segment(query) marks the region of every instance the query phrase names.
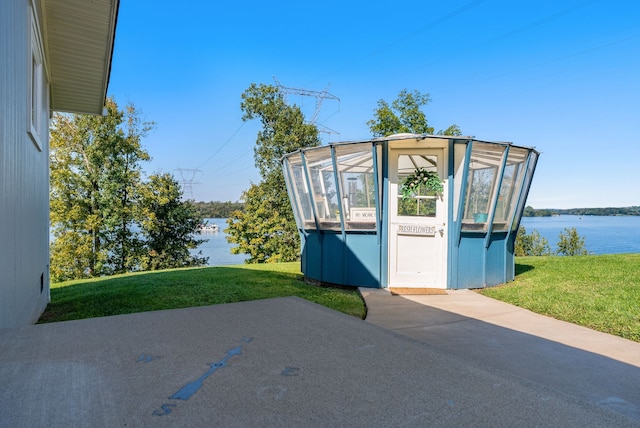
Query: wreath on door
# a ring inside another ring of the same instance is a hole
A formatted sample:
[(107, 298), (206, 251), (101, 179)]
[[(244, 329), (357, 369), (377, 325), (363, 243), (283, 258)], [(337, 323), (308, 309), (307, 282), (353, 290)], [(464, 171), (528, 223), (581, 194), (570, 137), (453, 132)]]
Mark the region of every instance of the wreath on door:
[(402, 198), (405, 199), (412, 197), (418, 192), (420, 187), (422, 187), (429, 191), (436, 193), (443, 193), (443, 183), (436, 172), (428, 171), (423, 168), (417, 168), (414, 173), (405, 178), (401, 188)]

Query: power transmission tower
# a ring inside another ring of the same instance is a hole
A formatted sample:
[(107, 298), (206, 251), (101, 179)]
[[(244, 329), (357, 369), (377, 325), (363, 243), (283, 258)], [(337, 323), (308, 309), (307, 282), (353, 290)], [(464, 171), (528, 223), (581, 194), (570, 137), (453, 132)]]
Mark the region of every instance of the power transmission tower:
[(188, 200), (193, 200), (193, 184), (201, 184), (194, 181), (197, 173), (202, 171), (198, 169), (193, 169), (177, 168), (176, 171), (178, 171), (180, 175), (181, 179), (181, 185), (183, 192), (183, 199)]
[(340, 101), (338, 97), (328, 92), (330, 85), (329, 85), (322, 91), (309, 90), (300, 88), (284, 87), (274, 75), (273, 78), (279, 91), (284, 94), (288, 94), (314, 97), (316, 101), (314, 113), (308, 121), (308, 123), (314, 124), (318, 127), (318, 131), (330, 134), (339, 134), (339, 133), (323, 125), (317, 123), (317, 119), (321, 109), (322, 104), (325, 99)]

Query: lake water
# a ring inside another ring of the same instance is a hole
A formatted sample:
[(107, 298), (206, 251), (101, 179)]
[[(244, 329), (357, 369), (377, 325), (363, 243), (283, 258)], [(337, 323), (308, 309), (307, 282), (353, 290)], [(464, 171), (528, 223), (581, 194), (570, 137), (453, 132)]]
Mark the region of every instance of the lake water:
[(226, 219), (222, 218), (207, 218), (208, 224), (217, 224), (220, 230), (217, 232), (203, 232), (198, 237), (202, 239), (208, 239), (208, 241), (200, 245), (198, 249), (202, 251), (203, 256), (209, 256), (208, 265), (213, 266), (231, 265), (238, 264), (243, 264), (247, 256), (244, 254), (231, 254), (230, 250), (231, 246), (226, 239), (227, 234), (223, 230), (227, 228)]
[[(552, 251), (556, 251), (559, 235), (566, 228), (575, 227), (579, 235), (585, 239), (585, 247), (590, 253), (597, 254), (640, 253), (640, 216), (578, 216), (565, 215), (552, 217), (523, 217), (521, 224), (526, 228), (528, 234), (535, 229), (548, 241)], [(225, 218), (211, 218), (206, 220), (211, 224), (215, 223), (220, 227), (220, 231), (201, 233), (201, 238), (209, 240), (199, 247), (204, 256), (209, 256), (208, 264), (212, 266), (243, 264), (246, 258), (244, 254), (235, 255), (230, 253), (231, 246), (226, 239), (226, 234), (222, 231), (227, 227)]]
[(640, 216), (584, 216), (563, 215), (552, 217), (523, 217), (521, 223), (529, 234), (535, 229), (548, 241), (552, 251), (556, 251), (559, 235), (566, 228), (576, 228), (578, 234), (585, 239), (585, 247), (590, 253), (595, 254), (640, 253)]

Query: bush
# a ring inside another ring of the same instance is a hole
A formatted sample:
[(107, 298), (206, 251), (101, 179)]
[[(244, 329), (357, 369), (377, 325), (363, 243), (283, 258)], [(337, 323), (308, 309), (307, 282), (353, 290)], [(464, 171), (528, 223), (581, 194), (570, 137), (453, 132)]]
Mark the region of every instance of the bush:
[(576, 228), (565, 228), (564, 231), (559, 234), (559, 238), (558, 247), (556, 251), (557, 255), (575, 256), (582, 255), (587, 255), (589, 254), (585, 247), (585, 239), (578, 234)]
[(521, 225), (518, 230), (515, 245), (515, 256), (543, 256), (552, 254), (548, 241), (540, 235), (538, 231), (534, 229), (531, 234), (527, 234), (525, 227)]

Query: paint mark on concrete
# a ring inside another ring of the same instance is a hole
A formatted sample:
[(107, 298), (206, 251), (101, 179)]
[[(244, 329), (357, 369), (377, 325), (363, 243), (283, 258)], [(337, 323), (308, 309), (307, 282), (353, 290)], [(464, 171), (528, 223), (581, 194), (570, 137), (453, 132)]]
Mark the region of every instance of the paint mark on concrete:
[(157, 410), (157, 409), (152, 412), (152, 415), (157, 416), (164, 416), (170, 414), (172, 410), (171, 407), (175, 407), (177, 405), (173, 404), (164, 404), (160, 406), (162, 410)]
[(296, 367), (285, 367), (285, 369), (281, 372), (281, 376), (298, 376), (299, 373), (301, 369)]
[(143, 354), (140, 355), (136, 361), (137, 362), (148, 363), (160, 357), (155, 357), (151, 355), (148, 355), (143, 353)]
[(236, 355), (241, 355), (242, 346), (239, 346), (228, 351), (225, 357), (218, 362), (210, 363), (210, 369), (197, 379), (195, 381), (188, 383), (173, 395), (168, 398), (173, 399), (187, 400), (201, 388), (205, 380), (214, 373), (217, 369), (225, 367), (227, 365), (227, 361), (232, 357)]
[[(225, 367), (230, 359), (234, 356), (238, 355), (242, 355), (242, 344), (228, 351), (224, 357), (220, 361), (209, 363), (210, 368), (204, 374), (194, 381), (188, 383), (175, 393), (167, 398), (186, 401), (198, 391), (202, 386), (205, 380), (210, 376), (218, 369)], [(172, 408), (177, 406), (176, 404), (170, 403), (161, 405), (159, 409), (153, 410), (152, 415), (157, 416), (164, 416), (168, 415), (172, 412)], [(137, 361), (145, 363), (157, 358), (150, 355), (142, 354)], [(251, 343), (255, 338), (243, 337), (239, 342), (247, 343)]]

